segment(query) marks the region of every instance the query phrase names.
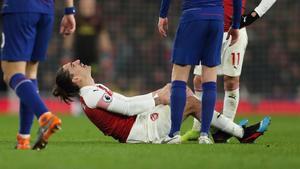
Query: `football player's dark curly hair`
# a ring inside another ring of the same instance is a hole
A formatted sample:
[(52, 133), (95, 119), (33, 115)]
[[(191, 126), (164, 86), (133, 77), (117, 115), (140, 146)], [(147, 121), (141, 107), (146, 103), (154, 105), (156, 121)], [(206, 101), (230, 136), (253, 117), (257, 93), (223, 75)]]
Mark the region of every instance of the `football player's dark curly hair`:
[(72, 81), (72, 76), (69, 71), (65, 70), (62, 67), (57, 71), (56, 76), (56, 84), (52, 92), (52, 94), (56, 97), (58, 97), (66, 103), (68, 104), (73, 101), (71, 97), (75, 97), (79, 96), (79, 92), (80, 88), (75, 84)]

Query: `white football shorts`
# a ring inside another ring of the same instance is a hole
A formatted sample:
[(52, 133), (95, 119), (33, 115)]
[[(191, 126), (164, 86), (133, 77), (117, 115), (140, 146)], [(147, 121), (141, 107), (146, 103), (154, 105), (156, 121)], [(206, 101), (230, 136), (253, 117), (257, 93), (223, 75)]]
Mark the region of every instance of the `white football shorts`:
[[(241, 30), (240, 28), (239, 35), (240, 35), (239, 39), (233, 46), (229, 47), (229, 46), (231, 39), (227, 40), (226, 39), (228, 33), (226, 31), (223, 36), (223, 41), (221, 55), (221, 65), (218, 66), (218, 75), (225, 75), (233, 77), (236, 77), (241, 75), (242, 68), (244, 57), (244, 56), (248, 42), (248, 38), (246, 30), (246, 28), (242, 28)], [(194, 70), (194, 74), (197, 75), (201, 75), (201, 65), (197, 66), (195, 66)]]
[(170, 107), (167, 105), (158, 105), (153, 108), (153, 109), (141, 114), (137, 115), (136, 121), (135, 122), (131, 130), (126, 142), (129, 143), (150, 143), (159, 144), (168, 134), (170, 130), (171, 126), (171, 118)]

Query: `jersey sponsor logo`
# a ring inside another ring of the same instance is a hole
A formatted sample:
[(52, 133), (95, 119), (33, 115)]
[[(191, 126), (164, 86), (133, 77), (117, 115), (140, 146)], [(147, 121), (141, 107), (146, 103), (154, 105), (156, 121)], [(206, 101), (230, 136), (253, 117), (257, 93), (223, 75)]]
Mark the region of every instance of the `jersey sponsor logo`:
[(159, 114), (157, 113), (153, 113), (150, 115), (150, 119), (153, 121), (155, 121), (159, 118)]
[(1, 48), (4, 48), (5, 42), (5, 35), (6, 34), (2, 33), (2, 39)]

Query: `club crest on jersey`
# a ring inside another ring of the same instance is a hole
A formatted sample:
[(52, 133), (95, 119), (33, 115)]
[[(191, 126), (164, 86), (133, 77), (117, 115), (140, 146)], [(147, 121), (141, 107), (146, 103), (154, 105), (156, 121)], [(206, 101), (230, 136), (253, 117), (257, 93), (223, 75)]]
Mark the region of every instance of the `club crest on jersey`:
[(104, 102), (109, 103), (113, 102), (112, 101), (112, 98), (109, 94), (105, 93), (102, 98)]
[(153, 121), (156, 121), (158, 119), (159, 115), (158, 113), (153, 113), (150, 115), (150, 119)]

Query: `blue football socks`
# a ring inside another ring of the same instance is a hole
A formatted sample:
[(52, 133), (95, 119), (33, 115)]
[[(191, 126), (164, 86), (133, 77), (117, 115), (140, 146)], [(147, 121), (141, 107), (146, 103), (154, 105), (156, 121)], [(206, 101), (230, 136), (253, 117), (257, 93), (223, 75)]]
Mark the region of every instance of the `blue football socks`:
[(32, 81), (26, 78), (24, 74), (18, 73), (11, 77), (9, 85), (16, 93), (20, 99), (20, 102), (24, 104), (27, 107), (32, 110), (38, 119), (43, 113), (48, 112), (48, 110), (47, 108), (41, 99), (39, 95), (36, 91), (36, 88)]
[(202, 107), (201, 126), (201, 134), (204, 135), (208, 135), (210, 127), (211, 122), (213, 115), (215, 107), (216, 99), (217, 95), (216, 86), (216, 82), (207, 82), (202, 84), (203, 91), (202, 102)]
[[(19, 133), (25, 135), (30, 134), (30, 132), (33, 122), (34, 118), (34, 114), (33, 111), (22, 102), (20, 102), (20, 108), (19, 117), (20, 115), (19, 124)], [(36, 92), (38, 92), (38, 88), (37, 79), (30, 79), (34, 86), (35, 86)]]
[(171, 93), (170, 101), (171, 105), (171, 129), (169, 135), (171, 137), (172, 137), (177, 134), (179, 134), (180, 129), (183, 115), (184, 108), (186, 103), (186, 82), (182, 81), (174, 81), (172, 82)]

